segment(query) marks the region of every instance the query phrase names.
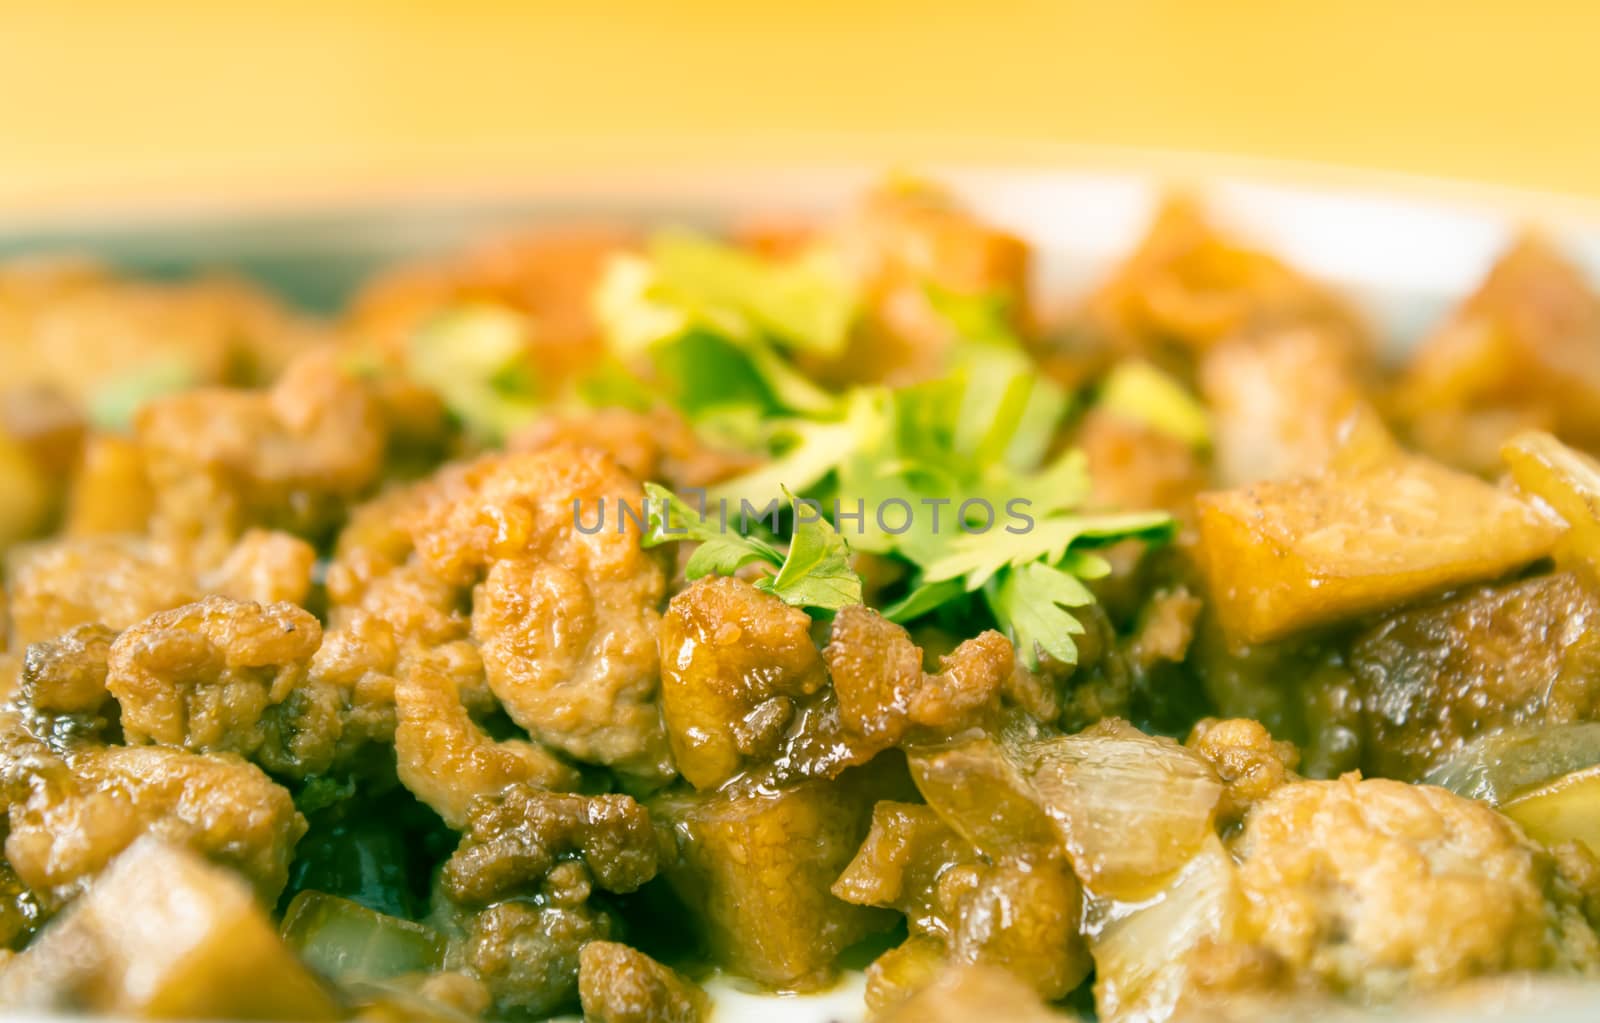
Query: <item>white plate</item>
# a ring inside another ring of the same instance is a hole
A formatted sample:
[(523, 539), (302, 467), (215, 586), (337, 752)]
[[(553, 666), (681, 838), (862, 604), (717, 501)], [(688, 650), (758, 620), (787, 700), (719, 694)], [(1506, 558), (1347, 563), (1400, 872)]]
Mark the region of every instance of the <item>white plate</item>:
[[(679, 168), (664, 173), (602, 173), (482, 196), (423, 194), (249, 210), (215, 209), (85, 216), (11, 225), (0, 237), (0, 255), (56, 249), (88, 249), (135, 269), (165, 273), (221, 264), (266, 278), (313, 305), (332, 305), (343, 291), (384, 261), (440, 251), (495, 230), (549, 219), (595, 216), (716, 224), (750, 212), (824, 215), (845, 206), (879, 176), (875, 168), (700, 170)], [(1474, 286), (1517, 231), (1532, 222), (1552, 233), (1593, 277), (1600, 280), (1600, 218), (1580, 202), (1333, 174), (1212, 174), (1190, 161), (1177, 174), (1203, 198), (1220, 223), (1348, 294), (1378, 326), (1394, 352), (1401, 352)], [(926, 167), (927, 175), (949, 185), (982, 214), (1036, 245), (1039, 295), (1047, 302), (1066, 301), (1085, 290), (1138, 241), (1171, 175), (1138, 170), (1140, 159), (1098, 155), (1094, 172), (973, 166)], [(851, 976), (834, 991), (806, 997), (756, 996), (719, 984), (716, 1023), (849, 1023), (862, 1017), (860, 976)], [(1561, 988), (1527, 1004), (1503, 997), (1426, 1015), (1431, 1021), (1600, 1019), (1600, 993)]]

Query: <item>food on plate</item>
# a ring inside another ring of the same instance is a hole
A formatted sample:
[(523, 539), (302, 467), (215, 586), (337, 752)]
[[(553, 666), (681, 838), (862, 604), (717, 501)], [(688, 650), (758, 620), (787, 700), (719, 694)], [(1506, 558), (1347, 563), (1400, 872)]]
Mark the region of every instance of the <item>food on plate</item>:
[(718, 988), (813, 995), (857, 974), (861, 1016), (887, 1021), (1251, 1019), (1369, 1007), (1447, 1005), (1517, 984), (1580, 985), (1600, 972), (1600, 296), (1551, 241), (1522, 240), (1409, 359), (1393, 364), (1352, 303), (1178, 199), (1159, 210), (1144, 242), (1075, 308), (1034, 293), (1031, 245), (934, 186), (900, 179), (828, 222), (707, 235), (668, 224), (571, 225), (532, 231), (382, 273), (325, 322), (237, 281), (152, 284), (73, 260), (0, 266), (0, 797), (0, 1007), (149, 1017), (462, 1021), (582, 1017), (595, 1023), (699, 1023), (718, 1018)]

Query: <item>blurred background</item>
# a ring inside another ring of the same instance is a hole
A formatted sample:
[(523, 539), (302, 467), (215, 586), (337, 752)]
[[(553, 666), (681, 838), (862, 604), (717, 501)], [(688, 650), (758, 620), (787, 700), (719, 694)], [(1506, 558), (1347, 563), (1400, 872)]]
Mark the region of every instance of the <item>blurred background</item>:
[(0, 0), (0, 211), (333, 192), (433, 181), (490, 182), (628, 162), (861, 158), (900, 163), (941, 156), (1051, 159), (1041, 144), (1132, 147), (1323, 163), (1590, 195), (1600, 193), (1600, 133), (1592, 130), (1600, 83), (1595, 67), (1600, 5), (1574, 0), (1307, 4), (1258, 0), (1167, 2), (816, 0), (778, 5), (722, 0), (593, 0), (583, 3), (157, 0)]

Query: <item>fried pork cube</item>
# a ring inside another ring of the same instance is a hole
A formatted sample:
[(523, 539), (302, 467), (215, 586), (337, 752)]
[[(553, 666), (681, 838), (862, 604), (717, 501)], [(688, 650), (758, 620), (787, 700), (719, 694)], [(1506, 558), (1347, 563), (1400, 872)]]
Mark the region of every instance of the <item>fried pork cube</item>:
[(1090, 966), (1087, 950), (1077, 929), (1082, 895), (1069, 865), (1059, 857), (1043, 856), (988, 862), (926, 806), (884, 801), (875, 806), (871, 829), (857, 854), (832, 887), (835, 895), (854, 904), (891, 908), (905, 913), (912, 938), (869, 978), (868, 1000), (880, 1008), (904, 996), (918, 981), (906, 976), (908, 965), (922, 957), (923, 940), (935, 941), (949, 964), (988, 963), (1005, 968), (1046, 999), (1061, 998), (1083, 980)]
[(49, 387), (27, 386), (14, 387), (10, 379), (0, 394), (0, 553), (12, 545), (38, 535), (47, 530), (57, 517), (65, 496), (66, 484), (81, 447), (83, 431), (82, 416), (69, 400)]
[(146, 473), (143, 454), (136, 441), (120, 434), (96, 433), (86, 439), (70, 484), (63, 526), (64, 534), (75, 537), (110, 534), (145, 532), (155, 504), (155, 497)]
[(1596, 719), (1600, 712), (1600, 639), (1590, 624), (1600, 618), (1600, 598), (1591, 582), (1574, 570), (1514, 582), (1472, 588), (1439, 603), (1395, 613), (1354, 638), (1346, 656), (1359, 684), (1366, 735), (1366, 769), (1384, 776), (1413, 781), (1477, 736), (1518, 725), (1541, 726)]
[[(417, 552), (436, 576), (453, 585), (472, 588), (472, 633), (481, 653), (489, 687), (511, 717), (534, 736), (580, 760), (602, 764), (646, 782), (660, 783), (672, 774), (657, 698), (659, 673), (656, 638), (667, 579), (659, 553), (641, 549), (638, 522), (622, 516), (621, 508), (643, 508), (643, 488), (601, 452), (576, 447), (485, 457), (461, 471), (442, 474), (436, 495), (412, 526)], [(609, 525), (595, 532), (578, 528), (603, 506), (608, 505)]]
[(1278, 789), (1251, 812), (1233, 849), (1252, 940), (1278, 961), (1278, 969), (1295, 980), (1366, 1004), (1448, 987), (1473, 977), (1522, 971), (1600, 974), (1600, 939), (1582, 913), (1582, 892), (1558, 871), (1555, 860), (1504, 817), (1484, 805), (1437, 788), (1348, 775), (1336, 781), (1291, 783)]
[(889, 926), (893, 917), (885, 911), (848, 904), (832, 894), (829, 888), (856, 851), (868, 830), (872, 808), (880, 798), (892, 798), (904, 792), (897, 766), (880, 762), (842, 774), (837, 780), (810, 780), (773, 790), (750, 778), (709, 792), (663, 795), (649, 801), (651, 815), (670, 829), (677, 851), (663, 866), (663, 874), (687, 907), (696, 913), (710, 952), (720, 965), (775, 989), (814, 990), (830, 981), (839, 952), (861, 938)]
[(292, 850), (307, 828), (286, 790), (270, 781), (257, 767), (229, 754), (201, 755), (163, 747), (90, 747), (58, 758), (37, 742), (16, 741), (17, 724), (5, 728), (12, 736), (0, 756), (0, 770), (10, 801), (4, 855), (18, 875), (46, 904), (56, 908), (77, 894), (103, 867), (144, 833), (185, 846), (242, 874), (252, 882), (263, 901), (271, 904), (286, 883)]
[(1299, 325), (1321, 325), (1339, 332), (1353, 349), (1363, 349), (1362, 332), (1353, 315), (1339, 299), (1275, 257), (1239, 244), (1208, 223), (1196, 202), (1182, 197), (1169, 200), (1158, 212), (1144, 240), (1124, 264), (1089, 298), (1085, 314), (1088, 330), (1122, 350), (1151, 356), (1155, 361), (1187, 367), (1191, 359), (1227, 339), (1262, 330)]
[(1566, 527), (1552, 515), (1510, 493), (1421, 457), (1391, 453), (1340, 465), (1319, 474), (1200, 496), (1200, 556), (1220, 622), (1234, 644), (1274, 640), (1314, 626), (1333, 624), (1465, 584), (1498, 577), (1547, 555)]
[(898, 182), (875, 191), (827, 237), (862, 292), (866, 313), (843, 354), (811, 368), (820, 378), (835, 383), (884, 383), (896, 387), (940, 376), (959, 332), (930, 298), (930, 291), (999, 304), (1006, 322), (1022, 336), (1030, 326), (1028, 286), (1030, 254), (1025, 242), (980, 220), (941, 190), (920, 183)]
[(346, 322), (350, 335), (403, 366), (415, 332), (443, 312), (465, 305), (488, 304), (506, 307), (528, 317), (528, 358), (540, 379), (554, 390), (583, 376), (604, 352), (590, 299), (610, 259), (635, 247), (631, 232), (599, 225), (540, 230), (493, 240), (448, 260), (400, 267), (371, 281), (356, 298)]
[(660, 626), (661, 705), (674, 762), (679, 772), (698, 789), (714, 788), (735, 775), (748, 760), (770, 759), (797, 713), (797, 702), (812, 696), (829, 683), (823, 660), (811, 636), (811, 620), (805, 612), (734, 577), (712, 576), (697, 581), (673, 598)]
[(1222, 343), (1204, 353), (1198, 373), (1202, 395), (1211, 414), (1215, 476), (1220, 485), (1231, 487), (1304, 475), (1329, 465), (1343, 442), (1353, 414), (1374, 415), (1364, 401), (1360, 366), (1343, 337), (1327, 329), (1300, 325)]
[(1545, 241), (1531, 237), (1520, 240), (1504, 253), (1477, 290), (1416, 352), (1398, 388), (1394, 405), (1414, 440), (1435, 456), (1469, 470), (1489, 474), (1499, 469), (1497, 454), (1501, 442), (1521, 428), (1547, 429), (1579, 447), (1600, 450), (1600, 297), (1579, 269)]
[(584, 1018), (591, 1023), (700, 1023), (710, 1015), (711, 1007), (705, 992), (694, 982), (627, 945), (608, 941), (591, 941), (580, 952), (579, 991)]
[(204, 387), (145, 404), (136, 418), (136, 430), (156, 498), (155, 528), (163, 535), (187, 541), (229, 542), (250, 526), (278, 527), (309, 536), (321, 536), (342, 521), (346, 505), (375, 486), (383, 466), (387, 433), (380, 409), (369, 387), (342, 369), (333, 352), (319, 349), (296, 360), (267, 392)]
[(311, 679), (308, 667), (322, 640), (321, 624), (307, 612), (289, 603), (262, 606), (215, 596), (152, 617), (126, 630), (111, 647), (106, 685), (120, 705), (122, 730), (129, 744), (156, 743), (197, 752), (233, 752), (256, 761), (275, 773), (301, 777), (328, 771), (338, 754), (344, 700), (336, 688)]
[(26, 950), (0, 967), (0, 1003), (12, 1008), (162, 1018), (333, 1020), (339, 1015), (332, 996), (281, 941), (273, 924), (247, 885), (182, 848), (152, 836), (139, 840), (121, 854), (78, 902), (50, 924)]

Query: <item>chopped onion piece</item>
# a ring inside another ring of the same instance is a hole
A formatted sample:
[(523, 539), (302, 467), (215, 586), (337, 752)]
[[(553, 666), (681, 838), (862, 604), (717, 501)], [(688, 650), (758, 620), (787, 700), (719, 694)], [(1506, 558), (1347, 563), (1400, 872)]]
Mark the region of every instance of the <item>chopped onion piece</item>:
[(340, 981), (379, 980), (401, 974), (433, 970), (441, 967), (445, 948), (444, 937), (424, 925), (383, 914), (351, 901), (315, 891), (303, 891), (292, 900), (285, 912), (281, 932), (286, 942), (310, 965), (329, 978)]
[(1205, 939), (1225, 941), (1233, 936), (1240, 917), (1242, 900), (1231, 859), (1216, 835), (1211, 835), (1166, 890), (1142, 904), (1130, 905), (1103, 899), (1090, 906), (1088, 925), (1091, 953), (1096, 965), (1095, 1002), (1099, 1019), (1136, 1020), (1167, 1020), (1185, 984), (1189, 953)]
[(1043, 808), (1057, 826), (1075, 870), (1088, 892), (1121, 900), (1143, 898), (1160, 889), (1214, 834), (1215, 812), (1223, 787), (1209, 763), (1170, 739), (1145, 735), (1123, 722), (1109, 719), (1077, 735), (1025, 743), (1020, 751), (1024, 775)]
[(1523, 726), (1488, 734), (1475, 739), (1424, 776), (1423, 783), (1441, 786), (1464, 797), (1500, 804), (1529, 789), (1578, 770), (1600, 764), (1600, 721), (1557, 725)]

